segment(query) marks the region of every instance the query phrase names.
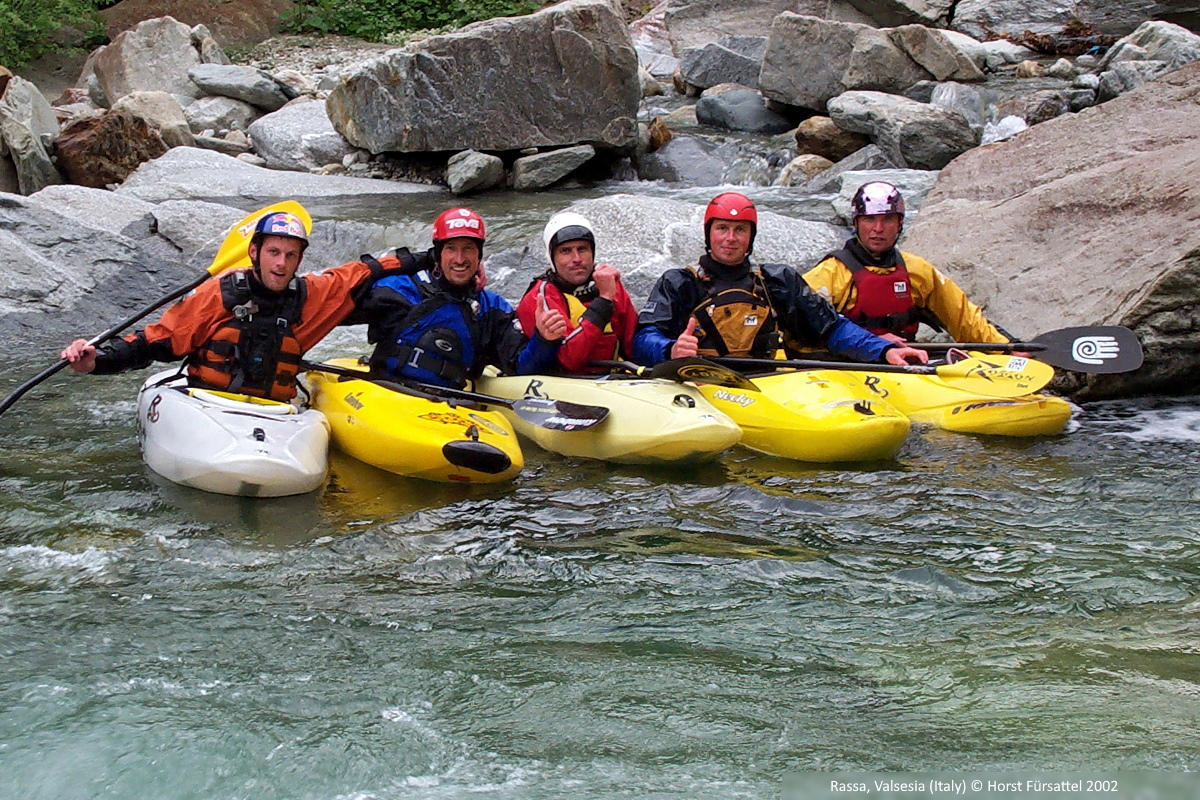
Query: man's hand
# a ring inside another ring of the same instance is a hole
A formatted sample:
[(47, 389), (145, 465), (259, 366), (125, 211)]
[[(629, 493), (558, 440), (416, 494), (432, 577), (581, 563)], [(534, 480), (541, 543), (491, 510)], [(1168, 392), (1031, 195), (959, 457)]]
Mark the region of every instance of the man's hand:
[(60, 354), (60, 358), (69, 362), (69, 366), (75, 371), (81, 373), (90, 373), (94, 370), (96, 363), (96, 348), (83, 339), (77, 339), (68, 345)]
[(539, 301), (535, 308), (535, 325), (538, 332), (544, 340), (551, 342), (558, 342), (564, 338), (568, 328), (566, 318), (557, 310), (551, 309), (547, 304), (544, 284), (540, 292)]
[(671, 349), (670, 356), (673, 359), (689, 357), (693, 357), (697, 355), (699, 343), (699, 339), (694, 332), (698, 323), (695, 317), (691, 317), (685, 330), (676, 340)]
[(609, 300), (614, 300), (620, 278), (620, 274), (618, 270), (610, 265), (601, 263), (593, 269), (592, 277), (600, 296)]
[(891, 347), (885, 353), (885, 359), (889, 364), (901, 366), (911, 364), (924, 364), (928, 362), (928, 352), (907, 346)]

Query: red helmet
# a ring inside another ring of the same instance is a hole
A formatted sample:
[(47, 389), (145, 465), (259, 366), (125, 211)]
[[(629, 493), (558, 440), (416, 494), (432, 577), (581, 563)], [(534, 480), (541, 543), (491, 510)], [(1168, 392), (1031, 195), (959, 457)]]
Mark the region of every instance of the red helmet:
[(881, 181), (874, 181), (861, 185), (854, 195), (851, 202), (851, 225), (854, 225), (858, 217), (863, 216), (888, 214), (895, 213), (900, 215), (902, 220), (905, 214), (905, 205), (902, 195), (894, 185)]
[(751, 223), (751, 233), (750, 246), (752, 250), (757, 229), (758, 219), (757, 209), (752, 201), (744, 195), (736, 192), (725, 192), (714, 197), (707, 206), (704, 218), (705, 244), (709, 248), (709, 233), (712, 222), (716, 220), (747, 221)]
[(472, 210), (465, 208), (453, 208), (442, 212), (434, 221), (432, 239), (434, 243), (438, 244), (450, 239), (463, 237), (477, 240), (481, 247), (486, 238), (486, 231), (484, 222), (481, 216)]

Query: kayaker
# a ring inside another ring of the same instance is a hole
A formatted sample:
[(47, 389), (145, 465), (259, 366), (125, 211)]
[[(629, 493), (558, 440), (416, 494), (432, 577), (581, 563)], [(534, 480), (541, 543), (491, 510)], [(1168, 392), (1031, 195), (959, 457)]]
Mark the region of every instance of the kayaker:
[(794, 350), (820, 346), (856, 362), (926, 363), (925, 352), (875, 336), (838, 314), (829, 303), (810, 289), (796, 269), (784, 264), (757, 264), (750, 259), (758, 224), (757, 208), (746, 195), (727, 191), (711, 199), (704, 216), (706, 254), (699, 258), (698, 266), (667, 270), (658, 280), (641, 311), (634, 346), (636, 360), (649, 366), (670, 359), (692, 356), (769, 357), (781, 346)]
[(370, 263), (356, 262), (314, 273), (296, 276), (309, 242), (305, 225), (299, 217), (287, 212), (266, 213), (257, 223), (247, 249), (252, 267), (230, 271), (205, 282), (166, 311), (157, 323), (96, 348), (83, 339), (75, 340), (60, 354), (77, 373), (110, 374), (146, 367), (153, 361), (171, 362), (186, 359), (190, 385), (285, 401), (294, 397), (301, 356), (336, 326), (355, 308), (355, 293), (400, 264), (394, 256)]
[(527, 374), (552, 370), (559, 344), (567, 331), (567, 322), (560, 312), (542, 305), (536, 309), (532, 336), (525, 335), (511, 306), (503, 297), (477, 285), (486, 233), (483, 218), (468, 208), (452, 208), (439, 215), (433, 225), (433, 248), (416, 256), (403, 252), (409, 264), (402, 274), (385, 277), (371, 287), (353, 321), (368, 322), (368, 341), (376, 345), (369, 362), (373, 371), (388, 376), (399, 376), (437, 385), (460, 387), (490, 364), (509, 374)]
[(631, 359), (638, 312), (622, 282), (619, 270), (606, 263), (595, 264), (595, 235), (591, 221), (578, 213), (562, 212), (552, 216), (543, 230), (543, 240), (551, 266), (529, 286), (516, 309), (523, 330), (534, 329), (537, 310), (543, 306), (558, 311), (567, 322), (564, 340), (557, 352), (557, 365), (561, 373), (584, 373), (598, 371), (587, 367), (592, 360)]
[(902, 195), (893, 184), (875, 180), (859, 187), (851, 201), (851, 224), (855, 232), (841, 250), (829, 254), (803, 276), (812, 289), (830, 301), (840, 313), (872, 332), (898, 342), (913, 340), (922, 321), (939, 332), (945, 329), (956, 341), (1006, 343), (1012, 339), (1004, 330), (989, 322), (983, 313), (954, 282), (926, 260), (898, 249), (896, 244), (903, 228), (905, 205)]

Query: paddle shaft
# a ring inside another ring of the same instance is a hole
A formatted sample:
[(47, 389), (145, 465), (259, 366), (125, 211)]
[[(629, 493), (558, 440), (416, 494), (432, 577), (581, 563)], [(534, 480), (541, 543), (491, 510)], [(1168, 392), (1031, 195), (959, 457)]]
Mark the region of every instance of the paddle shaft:
[(898, 373), (924, 375), (937, 375), (937, 367), (929, 365), (900, 365), (854, 362), (839, 362), (833, 361), (792, 359), (788, 360), (748, 358), (739, 358), (713, 357), (712, 360), (724, 365), (770, 369), (822, 369)]
[[(132, 316), (116, 324), (88, 341), (88, 346), (96, 346), (104, 343), (118, 335), (124, 330), (168, 303), (188, 293), (210, 278), (208, 272), (187, 285), (175, 290), (166, 296), (145, 307)], [(2, 414), (30, 390), (67, 366), (69, 362), (64, 359), (60, 360), (20, 385), (0, 402), (0, 414)]]
[(653, 367), (642, 366), (626, 361), (591, 361), (589, 366), (604, 368), (610, 371), (618, 371), (652, 379), (660, 379), (683, 383), (689, 382), (719, 385), (751, 391), (759, 391), (754, 383), (734, 370), (709, 360), (693, 357), (665, 361)]

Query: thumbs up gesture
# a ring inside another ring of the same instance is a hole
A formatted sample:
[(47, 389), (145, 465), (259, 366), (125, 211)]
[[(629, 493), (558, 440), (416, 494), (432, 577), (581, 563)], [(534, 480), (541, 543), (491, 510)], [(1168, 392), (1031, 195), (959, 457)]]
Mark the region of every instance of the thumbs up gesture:
[(538, 332), (544, 340), (551, 342), (558, 342), (567, 334), (567, 322), (563, 315), (557, 310), (550, 308), (546, 299), (545, 283), (542, 285), (535, 311), (535, 325)]
[(695, 333), (695, 329), (698, 323), (695, 317), (691, 317), (685, 330), (676, 340), (671, 349), (671, 359), (690, 357), (696, 356), (698, 351), (699, 340)]

